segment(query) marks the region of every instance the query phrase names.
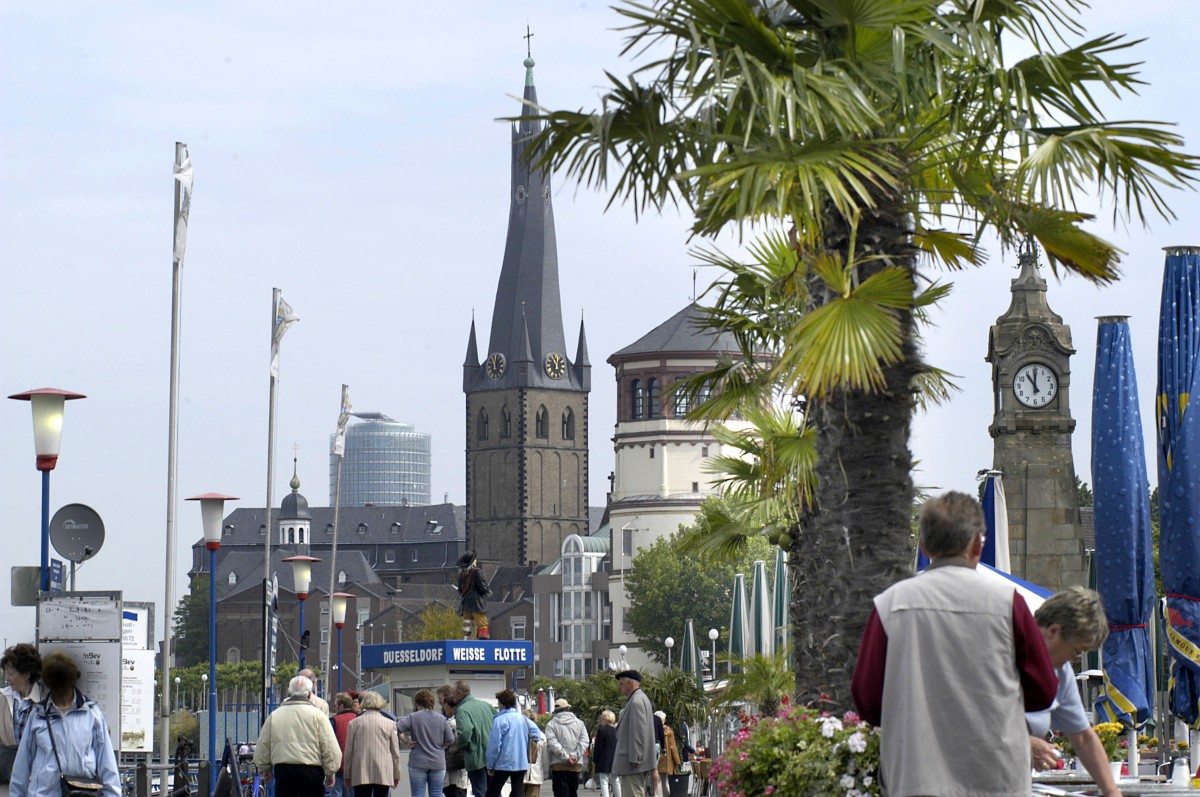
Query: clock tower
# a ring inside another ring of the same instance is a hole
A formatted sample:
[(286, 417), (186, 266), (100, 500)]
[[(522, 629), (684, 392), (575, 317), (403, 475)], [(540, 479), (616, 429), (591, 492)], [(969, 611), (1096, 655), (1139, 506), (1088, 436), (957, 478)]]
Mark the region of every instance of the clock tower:
[(1053, 590), (1072, 584), (1086, 584), (1086, 571), (1072, 452), (1072, 436), (1076, 423), (1070, 412), (1070, 358), (1073, 352), (1070, 329), (1047, 305), (1047, 282), (1038, 273), (1036, 244), (1026, 243), (1019, 253), (1019, 276), (1011, 282), (1011, 305), (990, 329), (986, 361), (992, 364), (994, 415), (989, 431), (994, 443), (994, 468), (1002, 472), (1007, 504), (1012, 573)]
[(463, 388), (466, 395), (466, 541), (482, 564), (529, 567), (559, 560), (564, 539), (571, 534), (588, 534), (588, 395), (590, 388), (590, 366), (582, 321), (574, 358), (568, 359), (561, 310), (550, 176), (534, 166), (538, 154), (528, 152), (529, 141), (539, 130), (532, 58), (527, 58), (522, 120), (512, 126), (511, 181), (509, 225), (488, 343), (481, 362), (473, 321), (464, 365)]

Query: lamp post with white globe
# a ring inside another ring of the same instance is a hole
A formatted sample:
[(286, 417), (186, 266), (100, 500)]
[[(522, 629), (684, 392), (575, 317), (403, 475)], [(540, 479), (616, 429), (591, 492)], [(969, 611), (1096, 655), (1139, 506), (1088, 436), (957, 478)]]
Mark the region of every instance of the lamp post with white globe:
[(715, 628), (711, 628), (708, 633), (708, 636), (712, 644), (711, 672), (713, 680), (717, 681), (716, 642), (719, 636), (719, 631)]
[(672, 637), (668, 637), (664, 639), (664, 644), (667, 650), (668, 656), (668, 669), (672, 667), (671, 661), (672, 649), (675, 643), (675, 641)]

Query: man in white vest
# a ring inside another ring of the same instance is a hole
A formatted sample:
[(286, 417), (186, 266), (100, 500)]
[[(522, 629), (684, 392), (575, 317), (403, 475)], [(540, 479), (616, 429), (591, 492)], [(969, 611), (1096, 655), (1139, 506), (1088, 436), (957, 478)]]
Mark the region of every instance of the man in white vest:
[(932, 563), (925, 572), (897, 583), (876, 597), (864, 632), (851, 690), (863, 720), (882, 728), (880, 775), (888, 797), (1026, 797), (1030, 792), (1030, 745), (1023, 712), (1047, 708), (1054, 699), (1058, 681), (1043, 639), (1023, 599), (1014, 589), (976, 573), (986, 534), (981, 508), (973, 497), (952, 491), (926, 502), (919, 515), (920, 546)]

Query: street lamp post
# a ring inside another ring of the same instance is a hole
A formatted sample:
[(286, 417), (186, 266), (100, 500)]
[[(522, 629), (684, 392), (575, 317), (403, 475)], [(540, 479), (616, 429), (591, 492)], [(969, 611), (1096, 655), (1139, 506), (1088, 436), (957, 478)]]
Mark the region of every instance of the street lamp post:
[[(208, 689), (209, 676), (208, 673), (202, 673), (201, 676), (202, 683), (201, 704), (201, 710), (203, 710), (207, 707)], [(209, 718), (210, 729), (214, 728), (213, 727), (211, 715)], [(211, 740), (212, 735), (210, 732), (210, 744), (215, 744)]]
[(49, 525), (50, 521), (49, 502), (49, 474), (56, 466), (60, 448), (65, 401), (86, 398), (83, 394), (52, 388), (41, 388), (11, 395), (11, 399), (31, 402), (35, 441), (36, 469), (42, 473), (40, 585), (40, 592), (49, 591)]
[(719, 631), (715, 628), (709, 630), (708, 636), (712, 644), (712, 652), (711, 665), (712, 677), (715, 683), (717, 679), (716, 643), (719, 636)]
[(205, 545), (209, 553), (209, 570), (210, 578), (209, 601), (209, 673), (203, 676), (208, 688), (208, 730), (210, 759), (216, 766), (216, 726), (214, 717), (216, 705), (216, 660), (217, 652), (216, 629), (216, 553), (220, 546), (221, 531), (224, 503), (228, 500), (237, 500), (236, 497), (213, 493), (208, 493), (192, 497), (186, 500), (200, 502)]
[(675, 641), (672, 637), (668, 637), (664, 640), (664, 644), (667, 650), (668, 656), (668, 669), (672, 668), (671, 661), (672, 649), (675, 643)]
[(337, 630), (337, 656), (338, 664), (337, 691), (342, 692), (342, 671), (343, 667), (342, 654), (342, 633), (345, 622), (348, 600), (353, 599), (354, 595), (349, 593), (339, 592), (332, 595), (332, 608), (333, 620)]
[(305, 602), (308, 596), (311, 579), (311, 567), (313, 563), (322, 561), (318, 558), (307, 556), (294, 556), (281, 560), (292, 565), (295, 590), (299, 603), (299, 634), (300, 642), (298, 662), (299, 662), (298, 671), (305, 669), (306, 648), (305, 635)]
[(177, 707), (177, 711), (181, 709), (181, 696), (180, 691), (181, 677), (177, 675), (174, 680), (175, 685), (176, 689)]

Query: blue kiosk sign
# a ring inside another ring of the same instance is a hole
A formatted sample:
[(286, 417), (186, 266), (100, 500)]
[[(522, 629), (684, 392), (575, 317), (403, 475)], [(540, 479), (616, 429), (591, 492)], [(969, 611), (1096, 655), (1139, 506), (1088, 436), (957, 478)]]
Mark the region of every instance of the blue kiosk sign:
[(440, 640), (424, 642), (363, 645), (361, 649), (361, 661), (363, 669), (380, 669), (405, 667), (449, 666), (515, 668), (533, 666), (533, 647), (531, 641), (513, 640)]

